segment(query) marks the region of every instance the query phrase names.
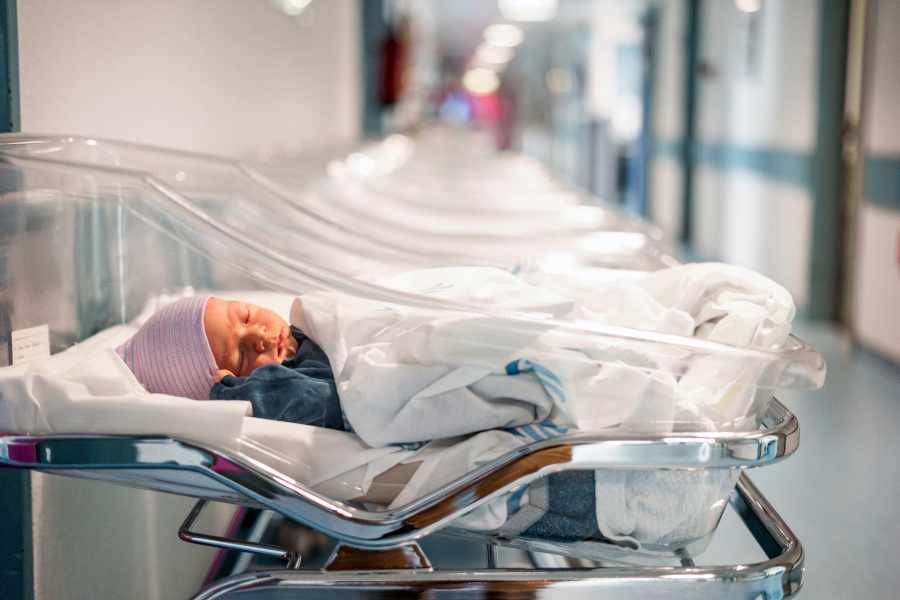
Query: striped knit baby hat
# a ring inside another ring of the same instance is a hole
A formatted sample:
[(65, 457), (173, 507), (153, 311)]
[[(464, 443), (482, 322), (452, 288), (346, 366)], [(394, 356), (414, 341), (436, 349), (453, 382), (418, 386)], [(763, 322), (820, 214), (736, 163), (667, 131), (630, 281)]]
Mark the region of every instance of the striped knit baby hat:
[(217, 366), (209, 345), (204, 325), (205, 306), (212, 295), (204, 295), (180, 299), (166, 306), (157, 312), (126, 342), (117, 348), (117, 352), (137, 378), (149, 392), (165, 394), (199, 400), (206, 400), (213, 384)]

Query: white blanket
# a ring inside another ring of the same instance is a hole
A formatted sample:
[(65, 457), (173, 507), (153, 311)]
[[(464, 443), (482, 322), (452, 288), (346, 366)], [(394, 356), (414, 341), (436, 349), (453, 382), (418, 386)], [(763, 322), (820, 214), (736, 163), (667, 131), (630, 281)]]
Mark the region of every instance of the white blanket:
[[(372, 447), (457, 436), (497, 427), (514, 428), (537, 422), (561, 432), (568, 429), (595, 430), (616, 425), (643, 431), (671, 432), (678, 422), (691, 429), (719, 430), (737, 427), (755, 427), (760, 405), (754, 384), (763, 366), (721, 355), (691, 357), (685, 367), (684, 351), (639, 349), (625, 342), (593, 341), (567, 335), (539, 320), (521, 323), (469, 312), (453, 315), (407, 309), (326, 293), (303, 296), (294, 303), (292, 322), (324, 349), (331, 362), (343, 409), (353, 431)], [(767, 278), (742, 268), (714, 263), (687, 265), (650, 274), (644, 279), (601, 284), (579, 304), (493, 268), (447, 268), (418, 271), (383, 280), (379, 284), (403, 291), (500, 309), (524, 310), (747, 347), (774, 348), (786, 341), (795, 308), (788, 292)], [(534, 426), (523, 430), (535, 440), (547, 435), (533, 435)]]

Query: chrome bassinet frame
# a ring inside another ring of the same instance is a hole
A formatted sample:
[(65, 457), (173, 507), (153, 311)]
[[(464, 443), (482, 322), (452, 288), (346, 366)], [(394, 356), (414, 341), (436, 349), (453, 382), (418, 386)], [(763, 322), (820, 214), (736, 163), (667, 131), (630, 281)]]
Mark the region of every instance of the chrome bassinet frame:
[[(384, 573), (372, 573), (369, 569), (337, 575), (281, 572), (232, 578), (201, 593), (200, 598), (220, 597), (228, 590), (272, 585), (297, 592), (322, 586), (328, 590), (389, 589), (445, 589), (452, 581), (468, 590), (518, 582), (548, 581), (549, 589), (564, 588), (576, 582), (597, 589), (644, 587), (652, 582), (665, 590), (675, 582), (703, 582), (703, 592), (721, 593), (724, 586), (743, 597), (754, 598), (760, 589), (771, 590), (775, 579), (786, 596), (799, 589), (803, 555), (802, 546), (761, 495), (743, 475), (731, 501), (771, 559), (761, 564), (723, 568), (628, 567), (573, 572), (547, 573), (543, 570), (520, 572), (497, 570), (489, 573), (420, 571), (431, 568), (414, 541), (451, 523), (494, 498), (552, 472), (571, 469), (632, 468), (694, 469), (699, 468), (744, 468), (771, 464), (791, 454), (799, 444), (799, 425), (792, 413), (773, 399), (760, 430), (749, 433), (713, 433), (640, 436), (569, 435), (530, 444), (499, 458), (410, 504), (393, 511), (371, 511), (331, 499), (246, 457), (190, 441), (158, 436), (0, 435), (0, 465), (95, 479), (202, 498), (179, 532), (184, 540), (220, 547), (280, 556), (296, 567), (300, 560), (287, 549), (194, 533), (189, 530), (204, 502), (211, 499), (271, 509), (338, 539), (344, 546), (363, 550), (355, 555), (359, 569), (386, 550), (406, 547), (422, 558), (412, 571), (394, 568)], [(565, 553), (565, 544), (542, 544), (539, 549)], [(488, 542), (508, 545), (511, 541), (494, 535)], [(681, 562), (690, 566), (692, 558), (686, 553)]]
[(446, 598), (461, 599), (505, 598), (562, 599), (567, 600), (598, 597), (611, 600), (619, 599), (676, 597), (715, 600), (726, 598), (755, 599), (793, 597), (801, 587), (805, 552), (800, 542), (748, 478), (742, 474), (729, 501), (769, 558), (759, 563), (730, 566), (696, 567), (687, 559), (681, 567), (619, 566), (594, 568), (478, 569), (463, 571), (436, 570), (421, 562), (414, 568), (387, 568), (383, 566), (349, 571), (327, 567), (320, 571), (283, 570), (248, 572), (223, 579), (201, 590), (192, 600), (233, 600), (246, 599), (269, 600), (308, 597), (320, 599), (368, 598)]

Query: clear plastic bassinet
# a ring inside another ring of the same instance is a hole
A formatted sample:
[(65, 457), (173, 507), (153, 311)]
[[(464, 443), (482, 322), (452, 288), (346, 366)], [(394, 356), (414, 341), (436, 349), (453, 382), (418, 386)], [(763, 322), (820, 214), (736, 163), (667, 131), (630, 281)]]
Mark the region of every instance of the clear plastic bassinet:
[[(374, 143), (324, 161), (317, 157), (271, 158), (255, 168), (288, 189), (294, 201), (341, 222), (354, 222), (378, 236), (436, 247), (465, 247), (488, 256), (508, 257), (515, 261), (526, 253), (549, 269), (597, 266), (651, 270), (670, 264), (668, 242), (659, 228), (556, 180), (532, 159), (514, 154), (475, 155), (456, 145), (446, 149), (435, 143), (415, 143), (402, 136), (392, 136), (382, 142)], [(319, 169), (310, 169), (308, 163), (319, 164)]]
[[(52, 352), (79, 353), (77, 344), (94, 334), (131, 321), (151, 299), (166, 294), (229, 290), (271, 291), (297, 295), (324, 294), (339, 306), (413, 316), (424, 321), (453, 317), (468, 324), (464, 337), (447, 330), (443, 335), (466, 350), (453, 359), (507, 357), (518, 349), (518, 341), (549, 333), (547, 347), (530, 357), (537, 361), (553, 348), (603, 347), (604, 353), (566, 353), (571, 368), (623, 365), (646, 374), (661, 368), (677, 380), (699, 363), (725, 364), (720, 381), (712, 372), (705, 383), (712, 389), (734, 386), (734, 366), (741, 371), (741, 409), (717, 431), (696, 432), (699, 423), (647, 421), (623, 430), (571, 434), (525, 443), (408, 504), (387, 511), (350, 502), (363, 490), (345, 490), (343, 499), (312, 488), (297, 476), (303, 458), (288, 457), (249, 435), (247, 428), (223, 447), (190, 435), (151, 430), (118, 438), (114, 430), (102, 433), (56, 430), (51, 432), (7, 431), (0, 454), (4, 463), (271, 508), (337, 536), (354, 547), (381, 548), (399, 546), (437, 529), (462, 524), (461, 518), (555, 471), (614, 468), (639, 474), (648, 469), (715, 477), (722, 485), (704, 487), (709, 494), (693, 501), (688, 517), (700, 524), (685, 535), (674, 534), (651, 542), (599, 536), (575, 545), (490, 531), (480, 533), (493, 540), (628, 562), (669, 562), (696, 555), (709, 541), (741, 467), (765, 464), (790, 453), (796, 445), (796, 426), (789, 414), (771, 403), (775, 387), (813, 388), (821, 385), (825, 366), (816, 351), (793, 337), (780, 349), (760, 350), (732, 347), (705, 341), (556, 318), (545, 313), (504, 310), (402, 292), (347, 276), (348, 267), (338, 271), (330, 253), (340, 246), (282, 236), (269, 219), (271, 205), (248, 195), (230, 164), (222, 178), (196, 183), (181, 171), (160, 173), (120, 166), (67, 161), (41, 138), (31, 146), (23, 136), (11, 137), (9, 151), (0, 141), (0, 183), (2, 220), (0, 300), (11, 332), (47, 323)], [(380, 263), (381, 253), (350, 251), (350, 235), (345, 259), (360, 270), (395, 271), (399, 265)], [(682, 476), (680, 483), (660, 483), (657, 491), (679, 502), (692, 495)], [(191, 199), (167, 183), (168, 179), (215, 192)], [(172, 155), (188, 164), (190, 155)], [(525, 469), (503, 470), (514, 463)]]
[[(323, 173), (311, 178), (301, 166), (283, 167), (274, 174), (261, 172), (253, 166), (226, 159), (136, 145), (74, 137), (5, 135), (3, 146), (5, 152), (91, 166), (124, 168), (149, 173), (155, 180), (200, 205), (216, 217), (240, 229), (247, 222), (267, 223), (272, 236), (289, 244), (283, 250), (352, 276), (390, 273), (428, 266), (489, 265), (526, 275), (536, 282), (544, 279), (575, 280), (608, 278), (610, 268), (620, 275), (624, 269), (650, 271), (673, 264), (658, 229), (612, 208), (581, 205), (568, 207), (573, 218), (554, 231), (549, 218), (526, 209), (506, 213), (501, 223), (492, 222), (481, 213), (433, 210), (406, 215), (403, 211), (409, 204), (395, 194), (381, 194), (376, 198), (359, 191), (356, 180), (333, 179)], [(441, 233), (427, 228), (429, 222), (443, 228), (455, 218), (461, 225), (461, 230)], [(571, 228), (590, 212), (589, 229)], [(532, 224), (523, 230), (515, 224), (525, 218)], [(534, 225), (544, 228), (535, 232)]]

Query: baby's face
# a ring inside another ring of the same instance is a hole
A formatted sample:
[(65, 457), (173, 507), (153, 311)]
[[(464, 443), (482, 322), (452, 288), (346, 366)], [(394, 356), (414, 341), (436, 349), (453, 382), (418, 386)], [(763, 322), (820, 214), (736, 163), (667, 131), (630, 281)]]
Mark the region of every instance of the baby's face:
[(298, 343), (291, 334), (289, 324), (276, 313), (268, 309), (239, 301), (226, 301), (211, 297), (206, 306), (204, 317), (204, 325), (210, 348), (220, 372), (216, 379), (220, 379), (222, 375), (221, 371), (227, 371), (236, 376), (248, 376), (257, 368), (267, 364), (276, 363), (280, 364), (286, 357), (297, 353)]

